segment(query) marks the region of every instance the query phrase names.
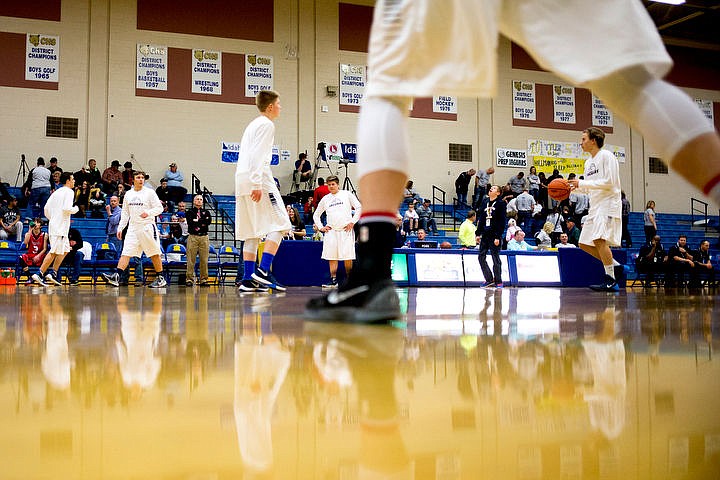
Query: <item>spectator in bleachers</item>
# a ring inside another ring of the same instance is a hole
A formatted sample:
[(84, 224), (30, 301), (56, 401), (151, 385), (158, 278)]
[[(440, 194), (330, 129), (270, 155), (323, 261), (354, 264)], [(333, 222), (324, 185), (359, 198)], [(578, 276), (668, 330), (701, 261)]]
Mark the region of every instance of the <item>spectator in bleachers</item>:
[(460, 205), (467, 204), (467, 196), (469, 188), (469, 184), (472, 178), (476, 173), (476, 169), (471, 169), (465, 172), (461, 172), (455, 181), (455, 189), (457, 198)]
[(647, 278), (644, 286), (648, 286), (655, 280), (654, 275), (664, 273), (667, 262), (667, 255), (665, 250), (661, 243), (661, 236), (655, 235), (652, 240), (641, 247), (636, 262), (636, 269), (639, 274), (645, 274)]
[(522, 192), (517, 196), (515, 205), (517, 209), (517, 225), (526, 232), (530, 232), (532, 228), (532, 215), (534, 210), (535, 200), (529, 192), (529, 188), (524, 188)]
[(185, 219), (185, 212), (178, 212), (171, 217), (170, 230), (170, 243), (178, 243), (186, 246), (187, 240), (187, 235), (184, 231), (183, 224), (187, 225)]
[(102, 187), (101, 171), (97, 168), (97, 163), (95, 159), (91, 157), (88, 161), (87, 171), (89, 178), (89, 184), (94, 187)]
[(417, 204), (423, 200), (417, 193), (413, 187), (415, 183), (411, 180), (408, 180), (405, 187), (403, 194), (404, 198), (404, 203), (409, 204)]
[(314, 205), (314, 200), (312, 196), (308, 195), (307, 200), (303, 206), (304, 216), (304, 220), (303, 218), (305, 224), (312, 223), (312, 215), (314, 211), (315, 203)]
[(407, 239), (407, 234), (403, 228), (403, 217), (398, 213), (396, 217), (395, 225), (396, 229), (396, 234), (394, 244), (394, 248), (401, 248), (406, 247)]
[(509, 241), (513, 239), (516, 232), (521, 229), (517, 225), (517, 221), (513, 218), (509, 218), (507, 221), (507, 226), (504, 239), (502, 246), (506, 247)]
[(577, 190), (573, 190), (570, 194), (569, 199), (570, 213), (579, 218), (587, 214), (590, 206), (589, 202), (589, 198), (588, 194)]
[(546, 177), (544, 172), (540, 172), (538, 175), (539, 180), (540, 180), (538, 197), (537, 201), (543, 208), (547, 208), (548, 204), (548, 192), (547, 187), (549, 183)]
[(313, 194), (313, 201), (315, 206), (319, 205), (320, 200), (329, 193), (328, 187), (325, 183), (324, 178), (317, 178), (318, 185), (319, 186), (315, 188)]
[(312, 167), (311, 163), (307, 159), (307, 154), (303, 152), (299, 154), (298, 159), (295, 163), (295, 169), (293, 173), (295, 182), (298, 186), (301, 183), (309, 181), (312, 175)]
[(10, 197), (12, 196), (6, 188), (10, 185), (7, 183), (2, 181), (2, 178), (0, 178), (0, 203), (4, 205), (8, 203)]
[(306, 235), (305, 224), (300, 216), (299, 211), (295, 207), (291, 205), (287, 205), (286, 207), (292, 228), (292, 230), (286, 234), (286, 238), (292, 240), (303, 240)]
[(24, 184), (25, 195), (29, 197), (27, 214), (33, 218), (41, 217), (44, 213), (44, 208), (51, 193), (51, 184), (50, 182), (52, 173), (45, 166), (45, 162), (43, 157), (38, 157), (37, 162), (37, 166), (30, 171), (28, 175), (28, 181)]
[(60, 178), (61, 172), (57, 171), (51, 174), (51, 191), (53, 192), (63, 186), (60, 182)]
[(182, 172), (178, 170), (177, 164), (173, 162), (169, 164), (169, 168), (165, 171), (164, 178), (166, 178), (168, 182), (168, 187), (170, 191), (171, 199), (176, 204), (183, 200), (187, 193), (187, 189), (182, 184), (184, 180), (184, 176)]
[(459, 228), (458, 239), (459, 244), (464, 248), (469, 248), (474, 249), (477, 245), (477, 238), (475, 234), (476, 228), (475, 222), (476, 218), (476, 212), (473, 210), (469, 210), (466, 215), (466, 219)]
[(427, 232), (432, 235), (437, 235), (438, 231), (433, 211), (430, 204), (430, 199), (424, 199), (421, 204), (416, 205), (416, 211), (419, 217), (419, 227), (424, 229)]
[(168, 183), (168, 179), (163, 177), (160, 181), (160, 186), (156, 188), (156, 193), (166, 209), (167, 212), (172, 213), (174, 209), (174, 204)]
[(553, 224), (553, 230), (551, 234), (552, 244), (555, 245), (559, 240), (559, 236), (563, 231), (563, 226), (565, 222), (565, 219), (556, 206), (554, 210), (546, 217), (546, 223), (548, 222)]
[(490, 177), (495, 171), (492, 166), (485, 170), (479, 170), (476, 172), (475, 181), (473, 192), (472, 205), (473, 208), (477, 208), (478, 204), (484, 197), (487, 193), (490, 183)]
[(24, 274), (28, 277), (28, 283), (31, 283), (29, 267), (31, 266), (40, 267), (47, 253), (48, 239), (46, 233), (42, 231), (42, 223), (41, 218), (37, 217), (30, 222), (30, 230), (26, 233), (23, 244), (27, 246), (27, 252), (19, 256), (20, 270), (17, 275), (19, 280)]
[(412, 202), (408, 207), (403, 216), (404, 222), (404, 228), (410, 235), (417, 234), (419, 226), (419, 216), (415, 208), (415, 206)]
[(538, 249), (530, 245), (525, 242), (525, 234), (523, 230), (517, 230), (514, 235), (512, 239), (508, 243), (507, 250), (514, 251), (530, 251)]
[(678, 282), (682, 282), (687, 275), (690, 274), (695, 267), (692, 252), (687, 245), (687, 236), (683, 234), (679, 235), (677, 243), (668, 249), (668, 261), (666, 275), (666, 287), (674, 287)]
[(578, 246), (581, 231), (577, 226), (574, 217), (569, 217), (566, 222), (566, 232), (568, 236), (568, 242), (574, 245)]
[(186, 213), (186, 203), (183, 201), (179, 201), (181, 202), (177, 202), (177, 212), (175, 213)]
[(535, 234), (536, 244), (538, 248), (545, 249), (551, 248), (552, 244), (551, 235), (554, 228), (553, 224), (549, 222), (546, 222), (541, 229)]
[(557, 243), (556, 248), (575, 248), (578, 246), (571, 243), (569, 242), (569, 238), (567, 233), (562, 233), (560, 236), (560, 240), (558, 244)]
[(23, 224), (21, 220), (21, 214), (20, 210), (17, 206), (17, 200), (13, 195), (9, 196), (7, 205), (0, 205), (0, 239), (6, 239), (10, 238), (18, 242), (22, 242)]
[(643, 218), (644, 222), (644, 229), (646, 241), (648, 244), (657, 233), (657, 227), (655, 209), (655, 202), (651, 200), (647, 202), (646, 207)]
[(715, 280), (715, 270), (711, 261), (709, 252), (710, 244), (708, 240), (703, 240), (700, 244), (698, 250), (693, 253), (693, 260), (695, 267), (692, 271), (689, 287), (693, 288), (700, 287), (700, 281), (705, 277), (712, 284)]
[(632, 248), (632, 240), (631, 235), (628, 228), (629, 222), (629, 216), (631, 209), (631, 205), (624, 191), (621, 191), (621, 198), (622, 210), (621, 214), (622, 222), (622, 233), (621, 244), (624, 240), (626, 248)]
[(104, 218), (104, 212), (106, 204), (106, 199), (104, 194), (99, 187), (96, 186), (91, 188), (90, 192), (89, 205), (88, 205), (91, 218)]
[(79, 218), (86, 218), (86, 211), (89, 209), (90, 191), (91, 190), (87, 180), (85, 180), (75, 188), (74, 195), (74, 203), (79, 209), (75, 216)]
[[(204, 199), (202, 195), (198, 194), (193, 199), (193, 205), (187, 213), (187, 223), (188, 230), (187, 245), (187, 251), (186, 286), (193, 286), (195, 282), (201, 287), (205, 287), (209, 286), (208, 280), (209, 276), (208, 269), (209, 247), (209, 241), (208, 230), (212, 220), (211, 214), (203, 208)], [(199, 267), (200, 275), (199, 279), (195, 279), (195, 262), (199, 255)]]
[(121, 216), (122, 209), (119, 204), (119, 198), (113, 195), (110, 199), (109, 203), (106, 207), (107, 218), (106, 227), (107, 243), (113, 244), (119, 256), (122, 248), (122, 240), (117, 238), (117, 231)]
[(122, 183), (122, 172), (119, 171), (120, 163), (118, 160), (114, 160), (111, 162), (111, 166), (104, 170), (101, 178), (102, 182), (103, 190), (106, 194), (111, 195), (115, 194), (118, 188), (118, 185)]
[(81, 169), (73, 173), (77, 186), (82, 185), (83, 182), (87, 181), (89, 186), (91, 185), (90, 181), (90, 177), (87, 166), (82, 165)]
[(541, 181), (537, 173), (535, 166), (531, 166), (527, 177), (528, 187), (528, 191), (535, 201), (537, 202), (539, 198), (539, 194)]
[(510, 178), (507, 183), (513, 196), (516, 197), (520, 195), (527, 187), (526, 180), (524, 177), (524, 172), (520, 171), (515, 175)]
[(49, 166), (48, 168), (52, 174), (53, 173), (57, 171), (59, 171), (61, 174), (64, 170), (58, 165), (58, 159), (55, 157), (51, 157), (49, 162)]
[[(71, 228), (68, 233), (69, 244), (71, 249), (60, 264), (71, 268), (69, 279), (69, 284), (72, 286), (78, 285), (81, 271), (82, 263), (84, 259), (84, 254), (82, 250), (83, 245), (83, 241), (81, 233), (78, 229)], [(61, 279), (59, 272), (58, 273), (58, 278)]]
[(133, 165), (131, 161), (126, 161), (123, 165), (124, 169), (122, 172), (122, 182), (125, 191), (129, 190), (133, 187), (134, 181), (134, 174)]

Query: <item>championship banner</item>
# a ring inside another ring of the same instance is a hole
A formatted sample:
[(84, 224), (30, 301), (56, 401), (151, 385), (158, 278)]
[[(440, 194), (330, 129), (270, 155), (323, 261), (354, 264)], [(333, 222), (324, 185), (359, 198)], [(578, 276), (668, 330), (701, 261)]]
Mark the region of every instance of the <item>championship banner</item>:
[(501, 167), (520, 168), (524, 169), (528, 168), (528, 162), (527, 151), (523, 150), (502, 148), (496, 148), (496, 166)]
[(227, 163), (236, 163), (238, 162), (240, 146), (240, 142), (227, 142), (223, 141), (221, 144), (221, 161)]
[(245, 58), (245, 97), (255, 97), (260, 90), (273, 90), (273, 57), (254, 54), (247, 54)]
[(25, 80), (47, 82), (58, 82), (59, 63), (59, 36), (54, 36), (38, 34), (26, 34)]
[(457, 97), (449, 96), (433, 96), (433, 113), (440, 113), (457, 114)]
[(706, 117), (711, 123), (715, 123), (714, 122), (713, 100), (695, 99), (695, 102)]
[(340, 95), (339, 104), (343, 105), (360, 106), (363, 97), (366, 81), (366, 67), (361, 65), (339, 64), (339, 85)]
[(536, 105), (535, 84), (534, 82), (512, 81), (513, 105), (513, 119), (536, 121)]
[(576, 124), (575, 103), (575, 90), (573, 87), (557, 85), (553, 85), (554, 123)]
[(160, 90), (167, 91), (167, 56), (168, 50), (166, 46), (162, 46), (146, 44), (137, 44), (136, 59), (137, 57), (136, 82), (136, 89)]
[(600, 127), (613, 127), (613, 114), (597, 96), (592, 95), (592, 125)]
[(205, 94), (221, 95), (222, 91), (222, 52), (199, 49), (192, 49), (192, 69), (191, 82), (192, 80), (191, 92)]

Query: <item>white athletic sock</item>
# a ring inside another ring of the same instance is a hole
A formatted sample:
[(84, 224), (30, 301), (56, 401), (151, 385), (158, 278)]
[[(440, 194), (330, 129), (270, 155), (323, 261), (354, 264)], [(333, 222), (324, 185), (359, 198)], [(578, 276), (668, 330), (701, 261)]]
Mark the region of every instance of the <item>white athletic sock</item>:
[(615, 279), (614, 270), (614, 266), (612, 265), (604, 265), (605, 272), (606, 274), (614, 279)]
[(367, 98), (362, 105), (358, 126), (358, 172), (361, 177), (378, 170), (392, 170), (407, 174), (409, 170), (409, 143), (406, 126), (407, 118), (407, 111), (403, 111), (398, 105), (386, 98)]
[(613, 111), (627, 120), (630, 125), (639, 130), (650, 145), (668, 162), (691, 140), (703, 134), (714, 131), (714, 127), (702, 113), (689, 96), (678, 88), (664, 81), (654, 78), (642, 68), (632, 68), (615, 73), (596, 81), (590, 83), (590, 87)]

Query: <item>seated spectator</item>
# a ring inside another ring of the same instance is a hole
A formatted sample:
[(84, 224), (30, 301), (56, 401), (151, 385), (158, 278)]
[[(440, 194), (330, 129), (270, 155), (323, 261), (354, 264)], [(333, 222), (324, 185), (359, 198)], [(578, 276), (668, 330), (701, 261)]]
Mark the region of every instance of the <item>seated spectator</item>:
[(417, 205), (416, 210), (418, 214), (419, 218), (419, 227), (424, 229), (427, 232), (432, 235), (437, 235), (438, 233), (436, 222), (434, 218), (433, 219), (434, 214), (430, 205), (430, 199), (424, 199), (421, 204)]
[(0, 239), (13, 239), (17, 242), (22, 242), (23, 224), (21, 220), (21, 212), (17, 205), (17, 198), (11, 195), (8, 198), (8, 203), (0, 206)]
[(536, 250), (536, 248), (530, 245), (525, 242), (525, 233), (521, 230), (517, 230), (515, 233), (513, 238), (509, 241), (507, 246), (507, 250), (514, 251), (529, 251)]
[(287, 205), (286, 207), (292, 228), (292, 229), (286, 236), (287, 239), (303, 240), (306, 235), (305, 224), (301, 218), (299, 213), (297, 209), (291, 205)]
[(295, 169), (293, 173), (294, 177), (294, 182), (298, 185), (303, 182), (307, 182), (311, 179), (312, 175), (312, 167), (311, 163), (307, 159), (307, 154), (303, 152), (299, 154), (298, 159), (295, 163)]
[(102, 188), (102, 184), (101, 173), (97, 167), (97, 163), (95, 159), (92, 158), (88, 160), (88, 166), (86, 170), (89, 177), (88, 181), (91, 187), (97, 187)]
[(185, 212), (179, 212), (171, 217), (170, 230), (170, 243), (178, 243), (186, 246), (187, 234), (183, 232), (183, 223), (186, 227), (185, 216)]
[(646, 279), (644, 286), (649, 286), (655, 279), (655, 275), (664, 273), (667, 260), (667, 256), (664, 247), (662, 246), (660, 236), (655, 235), (652, 240), (641, 247), (636, 262), (637, 273), (646, 275)]
[(422, 229), (418, 229), (417, 234), (417, 239), (412, 242), (412, 248), (437, 248), (437, 241), (432, 241), (428, 240), (426, 232)]
[(31, 274), (29, 268), (31, 266), (40, 267), (48, 251), (48, 238), (46, 233), (42, 231), (42, 223), (41, 218), (37, 217), (29, 223), (30, 229), (25, 236), (24, 245), (27, 246), (27, 253), (21, 255), (19, 259), (19, 266), (20, 270), (17, 275), (19, 281), (24, 274), (28, 277), (28, 283), (32, 283)]
[(163, 177), (160, 181), (160, 186), (156, 188), (156, 193), (158, 197), (165, 207), (167, 212), (172, 213), (174, 209), (174, 204), (168, 183), (168, 179)]
[(106, 200), (105, 195), (99, 187), (91, 187), (90, 193), (89, 206), (90, 218), (105, 218), (104, 211), (105, 213)]
[(395, 225), (396, 227), (396, 233), (395, 237), (394, 248), (401, 248), (406, 247), (407, 238), (407, 234), (403, 228), (403, 217), (398, 213), (396, 217)]
[(415, 205), (412, 203), (410, 203), (403, 217), (404, 221), (403, 225), (405, 230), (410, 234), (417, 234), (419, 227), (419, 215), (415, 209)]
[(698, 250), (694, 252), (693, 259), (695, 266), (692, 270), (689, 287), (693, 288), (697, 288), (701, 286), (700, 282), (703, 278), (714, 284), (716, 272), (711, 262), (709, 251), (710, 245), (709, 240), (703, 240), (700, 244)]
[(158, 233), (162, 249), (164, 252), (169, 244), (175, 243), (173, 239), (170, 234), (170, 223), (165, 221), (156, 223), (158, 231)]
[(516, 219), (510, 218), (507, 222), (507, 228), (505, 233), (504, 246), (507, 246), (508, 242), (513, 239), (516, 232), (521, 229), (517, 225)]
[(536, 244), (539, 249), (547, 249), (552, 247), (551, 235), (554, 228), (553, 224), (549, 222), (546, 222), (541, 230), (540, 230), (535, 234)]
[(560, 234), (563, 232), (563, 224), (565, 223), (565, 219), (562, 215), (556, 206), (555, 210), (546, 217), (546, 223), (548, 222), (553, 224), (553, 229), (550, 235), (552, 240), (552, 244), (554, 245), (558, 243)]
[(132, 162), (126, 161), (123, 165), (124, 169), (122, 172), (122, 183), (124, 186), (124, 190), (126, 191), (132, 188), (134, 181), (133, 176), (134, 178), (134, 173), (133, 166)]
[(71, 250), (62, 261), (61, 265), (64, 266), (71, 267), (71, 271), (69, 277), (69, 281), (70, 285), (78, 285), (82, 263), (85, 257), (82, 249), (83, 247), (83, 241), (81, 233), (78, 229), (71, 228), (68, 233), (68, 237), (71, 249)]
[(308, 196), (307, 200), (303, 206), (304, 216), (304, 223), (312, 223), (312, 216), (314, 212), (314, 200), (312, 196)]
[(683, 282), (685, 277), (695, 268), (692, 252), (687, 246), (687, 235), (681, 234), (678, 238), (678, 242), (668, 250), (668, 261), (666, 273), (666, 281), (665, 286), (672, 288), (679, 282)]
[(577, 248), (577, 246), (569, 242), (568, 234), (563, 232), (560, 236), (560, 241), (556, 246), (556, 248)]
[(404, 200), (403, 198), (404, 203), (409, 204), (414, 203), (418, 203), (422, 201), (422, 199), (413, 188), (414, 183), (412, 180), (408, 180), (405, 187), (404, 192)]
[(48, 168), (51, 172), (52, 173), (59, 171), (61, 174), (64, 170), (58, 165), (58, 159), (55, 157), (51, 157), (50, 160), (50, 164)]
[(170, 191), (170, 200), (176, 204), (183, 200), (188, 191), (182, 184), (184, 177), (183, 173), (179, 171), (176, 162), (169, 163), (169, 169), (165, 173), (163, 177), (167, 179), (168, 187)]
[(176, 205), (177, 209), (177, 213), (182, 213), (186, 214), (186, 204), (184, 201), (180, 201), (179, 203), (178, 201)]
[(119, 205), (122, 205), (124, 200), (124, 196), (126, 192), (126, 188), (125, 188), (124, 184), (120, 183), (117, 187), (117, 190), (112, 195), (118, 197)]
[(88, 185), (92, 186), (90, 173), (89, 172), (87, 166), (83, 165), (80, 170), (73, 173), (73, 176), (75, 180), (75, 185), (78, 186), (82, 185), (83, 181), (88, 181)]
[(51, 174), (51, 191), (53, 192), (63, 186), (64, 185), (60, 183), (60, 178), (61, 172), (57, 171)]
[(469, 210), (466, 215), (466, 220), (460, 225), (458, 236), (458, 241), (463, 248), (476, 248), (477, 244), (476, 229), (475, 220), (476, 222), (476, 212), (473, 210)]
[(118, 188), (118, 185), (122, 183), (122, 172), (119, 171), (120, 163), (118, 160), (113, 160), (110, 167), (104, 170), (101, 177), (102, 183), (102, 188), (104, 192), (109, 195), (114, 195)]
[(579, 240), (581, 231), (577, 226), (573, 217), (569, 217), (566, 222), (566, 227), (568, 239), (568, 242), (576, 246), (579, 246)]
[(78, 207), (79, 211), (75, 215), (76, 217), (81, 218), (86, 218), (86, 212), (89, 208), (90, 192), (90, 187), (87, 181), (83, 181), (80, 185), (75, 188), (75, 199), (74, 204)]

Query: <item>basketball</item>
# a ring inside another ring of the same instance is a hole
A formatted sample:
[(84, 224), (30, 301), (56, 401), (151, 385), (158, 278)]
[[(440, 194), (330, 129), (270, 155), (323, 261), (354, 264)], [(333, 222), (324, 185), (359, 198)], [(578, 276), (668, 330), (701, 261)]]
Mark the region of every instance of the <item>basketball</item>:
[(451, 243), (447, 241), (444, 241), (438, 246), (442, 249), (451, 249), (452, 247)]
[(561, 201), (566, 199), (569, 197), (571, 189), (568, 181), (562, 178), (556, 178), (551, 181), (548, 186), (548, 194), (550, 198), (557, 201)]

